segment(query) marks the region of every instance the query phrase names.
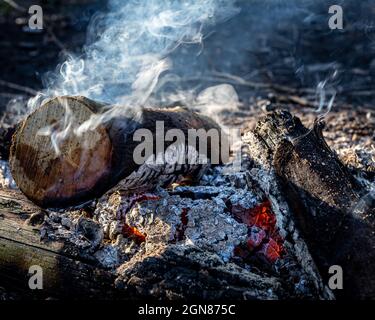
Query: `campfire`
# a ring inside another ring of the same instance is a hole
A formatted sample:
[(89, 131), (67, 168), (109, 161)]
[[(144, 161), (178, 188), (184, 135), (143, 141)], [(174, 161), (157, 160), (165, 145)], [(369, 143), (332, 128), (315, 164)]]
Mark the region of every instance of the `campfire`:
[[(29, 99), (29, 110), (12, 121), (4, 117), (0, 132), (0, 300), (3, 284), (9, 298), (31, 297), (27, 281), (29, 266), (41, 266), (45, 280), (41, 298), (82, 298), (178, 300), (200, 299), (261, 300), (287, 299), (330, 300), (348, 298), (375, 299), (374, 184), (375, 179), (374, 110), (365, 106), (356, 108), (348, 103), (334, 109), (336, 93), (326, 87), (337, 78), (335, 72), (313, 90), (276, 84), (258, 84), (224, 72), (212, 72), (209, 77), (201, 75), (198, 83), (215, 82), (197, 94), (191, 90), (197, 83), (183, 68), (183, 84), (179, 82), (179, 76), (166, 73), (173, 68), (169, 56), (185, 57), (182, 47), (187, 44), (202, 45), (205, 29), (238, 16), (239, 22), (249, 18), (227, 2), (223, 11), (209, 0), (206, 4), (177, 10), (172, 3), (161, 9), (149, 8), (147, 19), (138, 17), (139, 12), (130, 4), (123, 7), (117, 4), (106, 19), (105, 29), (96, 42), (87, 46), (85, 55), (81, 58), (69, 56), (44, 92)], [(126, 11), (133, 14), (127, 34), (121, 34)], [(331, 270), (343, 270), (343, 277), (335, 282), (337, 276)], [(263, 90), (258, 96), (249, 98), (248, 91)], [(311, 93), (319, 97), (316, 105), (311, 99)], [(123, 61), (122, 68), (117, 67), (115, 61)]]
[[(327, 269), (336, 263), (354, 270), (371, 259), (371, 237), (372, 231), (371, 220), (358, 222), (358, 216), (371, 214), (371, 207), (363, 207), (351, 212), (351, 206), (359, 200), (363, 189), (333, 151), (329, 148), (322, 135), (322, 122), (315, 122), (313, 129), (308, 129), (287, 111), (276, 111), (261, 117), (255, 127), (243, 133), (243, 162), (240, 170), (228, 173), (231, 162), (214, 166), (196, 165), (183, 171), (177, 166), (170, 167), (166, 164), (147, 164), (127, 177), (118, 165), (96, 167), (96, 177), (102, 177), (99, 167), (106, 175), (109, 169), (113, 179), (123, 179), (114, 187), (105, 179), (100, 182), (100, 189), (95, 182), (84, 189), (75, 187), (73, 182), (88, 181), (84, 178), (92, 172), (90, 167), (69, 165), (72, 170), (44, 172), (45, 183), (36, 169), (49, 168), (47, 155), (59, 158), (61, 168), (67, 168), (63, 163), (73, 160), (70, 146), (75, 143), (74, 137), (65, 139), (59, 155), (54, 155), (52, 144), (49, 151), (38, 139), (31, 140), (24, 134), (39, 123), (34, 121), (49, 108), (56, 108), (64, 98), (46, 104), (29, 116), (14, 134), (10, 156), (12, 175), (25, 195), (48, 210), (33, 214), (29, 220), (33, 224), (35, 214), (44, 216), (38, 223), (43, 243), (64, 243), (64, 247), (73, 247), (77, 258), (88, 259), (96, 266), (114, 275), (113, 290), (118, 294), (135, 290), (137, 297), (148, 297), (150, 286), (157, 286), (152, 295), (156, 297), (188, 296), (197, 297), (207, 293), (199, 288), (213, 292), (213, 297), (222, 297), (219, 282), (225, 281), (230, 288), (231, 295), (239, 294), (254, 298), (311, 298), (330, 299), (335, 296), (327, 285)], [(346, 279), (349, 290), (344, 294), (370, 295), (372, 288), (358, 289), (362, 281), (370, 281), (371, 276), (366, 272)], [(93, 148), (84, 159), (90, 164), (98, 159), (112, 159), (101, 152), (103, 145), (88, 144)], [(169, 273), (177, 269), (189, 279), (192, 289), (185, 292), (185, 285)], [(181, 113), (181, 117), (194, 120), (189, 125), (202, 121), (197, 114)], [(348, 245), (358, 243), (362, 246), (348, 259)], [(156, 178), (143, 180), (144, 175), (152, 169)], [(239, 286), (231, 281), (234, 275), (246, 284)], [(97, 200), (87, 201), (86, 194), (99, 195)], [(201, 179), (187, 181), (185, 177), (191, 175)], [(208, 275), (196, 279), (203, 269)], [(30, 156), (35, 164), (25, 166)], [(62, 179), (67, 179), (70, 189), (66, 189)], [(217, 275), (217, 282), (211, 283), (213, 273)], [(55, 209), (48, 207), (52, 203), (61, 206)], [(141, 179), (140, 189), (136, 187), (137, 180)], [(333, 249), (338, 254), (332, 256)], [(73, 181), (70, 174), (76, 177)]]

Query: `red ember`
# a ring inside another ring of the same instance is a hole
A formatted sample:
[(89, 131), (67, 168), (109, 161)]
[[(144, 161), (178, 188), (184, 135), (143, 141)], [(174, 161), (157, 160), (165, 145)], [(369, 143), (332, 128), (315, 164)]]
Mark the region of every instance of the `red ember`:
[[(249, 236), (247, 242), (247, 250), (254, 254), (264, 256), (269, 262), (274, 263), (281, 255), (283, 251), (283, 241), (277, 230), (276, 221), (276, 217), (272, 211), (270, 202), (266, 200), (253, 208), (249, 209), (244, 208), (238, 205), (232, 206), (231, 211), (234, 216), (240, 221), (249, 227)], [(240, 252), (237, 248), (236, 253)]]
[(177, 241), (181, 241), (184, 239), (185, 235), (185, 230), (188, 223), (188, 218), (187, 213), (188, 215), (188, 210), (187, 208), (183, 208), (181, 214), (181, 224), (177, 227), (176, 232), (174, 238)]
[(282, 252), (282, 247), (273, 239), (271, 237), (267, 243), (262, 245), (260, 252), (261, 253), (271, 262), (274, 263), (280, 256)]
[(123, 229), (122, 227), (122, 232), (124, 236), (131, 238), (137, 243), (139, 244), (145, 241), (146, 239), (146, 235), (142, 233), (136, 228), (128, 225), (129, 224), (124, 224)]

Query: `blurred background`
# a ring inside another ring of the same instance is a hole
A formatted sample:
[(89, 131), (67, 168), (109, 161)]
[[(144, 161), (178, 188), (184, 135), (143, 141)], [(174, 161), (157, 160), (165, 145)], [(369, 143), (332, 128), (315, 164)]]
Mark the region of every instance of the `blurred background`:
[[(173, 73), (179, 81), (166, 81), (155, 95), (159, 95), (156, 103), (169, 104), (186, 98), (168, 92), (176, 93), (177, 82), (179, 91), (198, 92), (212, 85), (227, 83), (233, 85), (241, 102), (246, 105), (263, 98), (272, 99), (276, 102), (287, 102), (319, 108), (334, 96), (334, 106), (347, 104), (372, 108), (374, 97), (372, 90), (375, 73), (375, 3), (370, 0), (356, 1), (300, 0), (234, 1), (218, 1), (218, 11), (222, 3), (232, 3), (240, 12), (217, 24), (205, 26), (203, 43), (183, 45), (169, 55), (173, 60)], [(28, 99), (50, 86), (53, 75), (59, 74), (60, 65), (72, 54), (78, 57), (83, 54), (85, 45), (95, 42), (96, 37), (100, 35), (100, 24), (95, 26), (94, 31), (86, 32), (92, 18), (112, 10), (116, 6), (123, 6), (132, 2), (149, 9), (149, 1), (112, 1), (110, 9), (107, 1), (79, 0), (51, 1), (0, 0), (0, 111), (4, 119), (9, 111), (14, 119), (22, 112)], [(39, 4), (43, 9), (43, 30), (32, 30), (27, 27), (30, 16), (27, 11), (31, 4)], [(343, 30), (331, 30), (327, 23), (332, 15), (327, 12), (331, 5), (340, 5), (343, 9)], [(99, 96), (105, 101), (117, 94), (107, 90), (110, 94)], [(108, 64), (116, 64), (116, 59), (108, 57)], [(125, 91), (127, 86), (115, 83)], [(120, 18), (127, 19), (126, 12)]]

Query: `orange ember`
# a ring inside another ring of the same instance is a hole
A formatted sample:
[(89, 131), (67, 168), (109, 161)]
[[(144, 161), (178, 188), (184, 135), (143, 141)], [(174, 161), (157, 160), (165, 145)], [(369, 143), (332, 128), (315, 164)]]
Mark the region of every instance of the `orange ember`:
[(249, 217), (249, 223), (252, 227), (254, 225), (266, 231), (274, 232), (276, 224), (276, 220), (275, 216), (272, 211), (271, 208), (270, 202), (267, 200), (259, 205), (251, 209), (250, 208)]
[(122, 231), (123, 235), (132, 239), (138, 244), (139, 244), (145, 241), (146, 239), (146, 235), (142, 233), (136, 228), (128, 225), (129, 224), (124, 224)]
[[(277, 230), (275, 214), (272, 211), (270, 201), (266, 200), (253, 208), (249, 209), (244, 208), (238, 205), (232, 206), (231, 211), (234, 216), (240, 221), (248, 226), (248, 232), (249, 236), (247, 241), (246, 250), (256, 255), (263, 255), (269, 262), (273, 263), (280, 258), (283, 251), (283, 240)], [(244, 252), (237, 249), (236, 253), (241, 252), (241, 256), (243, 256)]]

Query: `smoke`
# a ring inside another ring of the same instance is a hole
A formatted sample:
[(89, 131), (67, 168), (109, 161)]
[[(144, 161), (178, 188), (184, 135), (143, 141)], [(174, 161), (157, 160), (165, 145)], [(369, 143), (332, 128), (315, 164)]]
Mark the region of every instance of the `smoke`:
[[(70, 55), (59, 67), (57, 72), (49, 72), (44, 79), (45, 91), (29, 102), (30, 109), (34, 109), (47, 97), (63, 95), (83, 95), (92, 99), (106, 102), (112, 105), (104, 114), (94, 117), (80, 127), (71, 129), (78, 134), (121, 114), (128, 114), (140, 107), (155, 107), (179, 104), (191, 106), (207, 114), (217, 115), (226, 105), (233, 109), (241, 102), (245, 103), (255, 96), (261, 96), (271, 84), (283, 84), (295, 88), (316, 88), (318, 114), (329, 112), (335, 100), (342, 95), (343, 86), (338, 87), (339, 80), (345, 84), (347, 75), (344, 67), (351, 55), (342, 54), (341, 47), (347, 48), (345, 34), (333, 34), (328, 25), (328, 4), (324, 1), (302, 0), (271, 0), (266, 2), (258, 0), (243, 1), (239, 0), (133, 0), (127, 1), (109, 0), (107, 10), (93, 16), (87, 30), (87, 43), (79, 55)], [(61, 124), (59, 128), (67, 129)]]
[(168, 71), (172, 74), (175, 61), (170, 55), (182, 46), (203, 46), (203, 40), (210, 30), (209, 28), (232, 17), (239, 12), (233, 1), (211, 0), (186, 0), (182, 1), (172, 0), (123, 1), (119, 0), (110, 0), (108, 6), (108, 12), (97, 14), (93, 17), (87, 31), (88, 42), (80, 56), (70, 56), (61, 66), (58, 74), (49, 74), (45, 79), (45, 85), (48, 89), (46, 95), (83, 95), (92, 99), (105, 101), (114, 104), (133, 106), (150, 104), (150, 97), (154, 93), (161, 76)]
[[(119, 115), (128, 113), (129, 107), (133, 111), (139, 107), (150, 106), (161, 106), (166, 100), (162, 98), (168, 90), (164, 85), (173, 79), (176, 85), (176, 78), (188, 76), (183, 74), (175, 75), (174, 70), (190, 70), (185, 58), (192, 55), (186, 51), (188, 46), (197, 51), (193, 54), (198, 56), (203, 49), (205, 37), (209, 35), (214, 26), (229, 19), (239, 13), (239, 9), (234, 5), (234, 1), (216, 0), (150, 0), (144, 1), (134, 0), (128, 1), (110, 0), (108, 4), (108, 12), (96, 14), (92, 19), (87, 30), (87, 42), (81, 55), (71, 55), (60, 65), (57, 73), (49, 72), (44, 79), (44, 84), (47, 89), (41, 94), (29, 101), (30, 110), (35, 109), (46, 97), (68, 95), (82, 95), (94, 100), (103, 101), (113, 106), (104, 113), (94, 116), (78, 128), (74, 127), (69, 106), (65, 106), (66, 117), (59, 124), (58, 129), (49, 127), (40, 130), (40, 135), (50, 135), (55, 151), (59, 155), (59, 144), (72, 132), (79, 134)], [(188, 94), (179, 89), (179, 93), (186, 99)]]
[[(336, 68), (334, 68), (332, 74), (328, 76), (325, 80), (319, 82), (316, 89), (317, 101), (318, 107), (316, 111), (319, 115), (318, 116), (319, 119), (323, 119), (332, 109), (337, 93), (335, 88), (337, 85), (336, 81), (338, 76), (338, 72)], [(327, 88), (331, 95), (329, 99), (328, 97)]]

